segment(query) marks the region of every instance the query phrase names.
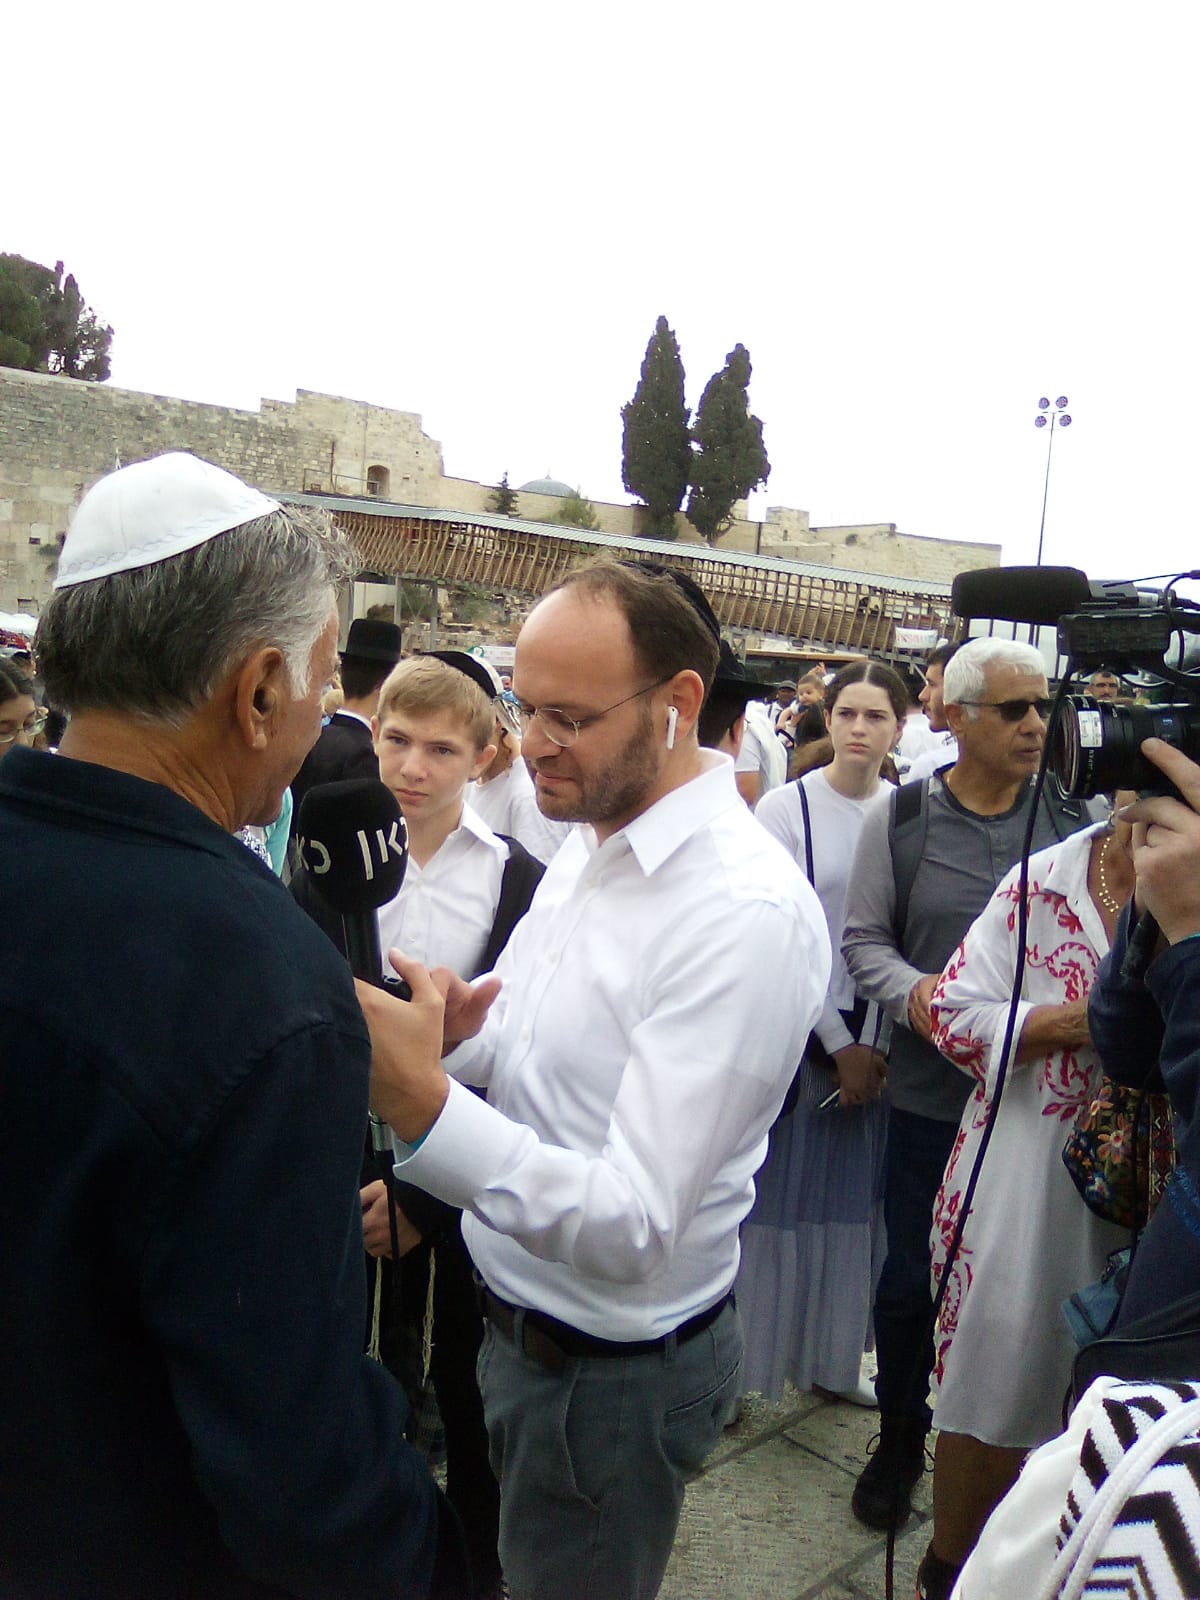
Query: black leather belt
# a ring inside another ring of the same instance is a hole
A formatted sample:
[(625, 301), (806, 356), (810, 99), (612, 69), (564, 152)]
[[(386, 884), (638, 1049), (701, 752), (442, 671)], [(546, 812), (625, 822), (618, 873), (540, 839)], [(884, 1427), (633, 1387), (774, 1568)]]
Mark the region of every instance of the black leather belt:
[[(712, 1325), (734, 1298), (732, 1290), (711, 1306), (687, 1320), (669, 1333), (656, 1339), (631, 1341), (609, 1340), (588, 1334), (541, 1312), (519, 1308), (495, 1295), (485, 1284), (479, 1284), (482, 1313), (497, 1331), (520, 1346), (528, 1356), (553, 1373), (560, 1373), (568, 1360), (579, 1358), (619, 1358), (663, 1351), (669, 1346), (686, 1343)], [(517, 1339), (519, 1317), (521, 1337)]]

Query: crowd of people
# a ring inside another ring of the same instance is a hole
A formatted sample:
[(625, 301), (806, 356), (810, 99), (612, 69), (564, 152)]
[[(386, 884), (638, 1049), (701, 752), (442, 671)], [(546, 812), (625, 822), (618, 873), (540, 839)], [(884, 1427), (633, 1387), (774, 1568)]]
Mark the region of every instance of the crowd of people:
[[(285, 507), (195, 458), (172, 454), (122, 469), (90, 490), (73, 520), (34, 656), (0, 658), (0, 905), (21, 908), (22, 937), (5, 964), (0, 1289), (7, 1360), (0, 1381), (0, 1589), (14, 1598), (427, 1595), (449, 1600), (653, 1600), (667, 1568), (686, 1485), (750, 1390), (778, 1396), (786, 1383), (879, 1410), (879, 1436), (854, 1485), (853, 1514), (873, 1530), (903, 1527), (935, 1424), (933, 1533), (916, 1581), (921, 1600), (947, 1598), (1028, 1455), (1059, 1435), (1075, 1349), (1059, 1306), (1099, 1278), (1128, 1233), (1087, 1208), (1060, 1156), (1108, 1077), (1191, 1086), (1194, 1026), (1183, 1002), (1200, 925), (1200, 889), (1180, 908), (1180, 801), (1033, 802), (1050, 709), (1043, 657), (1029, 645), (993, 637), (935, 648), (918, 683), (867, 659), (771, 686), (748, 677), (695, 583), (650, 562), (605, 560), (571, 573), (534, 607), (520, 634), (511, 686), (480, 658), (454, 649), (404, 656), (399, 628), (384, 618), (355, 619), (339, 653), (335, 589), (353, 570), (350, 546), (319, 514)], [(374, 911), (379, 971), (349, 973), (349, 935), (304, 847), (306, 795), (356, 779), (385, 788), (403, 820), (407, 858), (398, 892)], [(1138, 1254), (1122, 1316), (1146, 1317), (1162, 1298), (1146, 1262), (1193, 1258), (1200, 1200), (1177, 1184)], [(1116, 975), (1147, 861), (1166, 943), (1147, 983)], [(418, 1420), (437, 1406), (446, 1492), (435, 1488)], [(365, 1146), (368, 1105), (392, 1142), (380, 1177)], [(49, 954), (74, 979), (70, 999), (42, 983)], [(1111, 700), (1126, 686), (1102, 671), (1090, 691)]]

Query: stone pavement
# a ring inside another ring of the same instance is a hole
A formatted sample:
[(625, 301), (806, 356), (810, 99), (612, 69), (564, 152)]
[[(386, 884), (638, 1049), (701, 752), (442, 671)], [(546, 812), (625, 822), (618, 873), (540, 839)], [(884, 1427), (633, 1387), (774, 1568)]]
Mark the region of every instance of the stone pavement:
[[(780, 1402), (747, 1395), (741, 1416), (688, 1489), (676, 1546), (659, 1600), (884, 1600), (885, 1537), (861, 1526), (850, 1512), (850, 1496), (878, 1422), (878, 1413), (791, 1389)], [(917, 1566), (930, 1537), (931, 1475), (926, 1473), (914, 1494), (915, 1513), (896, 1542), (895, 1600), (912, 1600)]]

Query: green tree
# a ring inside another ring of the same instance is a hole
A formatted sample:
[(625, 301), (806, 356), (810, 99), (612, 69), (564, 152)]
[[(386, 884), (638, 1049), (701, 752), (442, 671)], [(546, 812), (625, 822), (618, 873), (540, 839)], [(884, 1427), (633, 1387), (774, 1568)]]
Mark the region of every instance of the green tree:
[(551, 516), (540, 519), (545, 523), (577, 527), (591, 531), (598, 531), (600, 526), (594, 506), (577, 488), (560, 502), (559, 510)]
[(684, 372), (677, 340), (664, 315), (659, 317), (646, 349), (639, 382), (632, 399), (622, 408), (623, 430), (623, 482), (626, 490), (640, 498), (647, 511), (647, 533), (654, 538), (671, 539), (676, 537), (675, 517), (688, 486), (691, 451), (688, 427), (690, 413), (684, 401)]
[(64, 276), (64, 265), (59, 261), (53, 270), (14, 254), (0, 254), (0, 363), (92, 381), (104, 381), (111, 375), (110, 350), (114, 330), (102, 324), (84, 300), (73, 275)]
[(493, 489), (487, 504), (487, 509), (491, 513), (510, 517), (516, 515), (518, 504), (518, 492), (510, 487), (507, 470), (505, 471), (498, 485)]
[(747, 391), (752, 369), (747, 349), (739, 343), (727, 356), (725, 367), (709, 380), (698, 407), (692, 435), (695, 447), (691, 464), (691, 489), (686, 510), (689, 519), (711, 546), (730, 528), (733, 505), (769, 477), (770, 465), (763, 442), (761, 420), (749, 412)]
[(33, 371), (45, 369), (49, 351), (42, 308), (34, 294), (30, 293), (18, 276), (7, 268), (6, 258), (0, 257), (0, 365)]

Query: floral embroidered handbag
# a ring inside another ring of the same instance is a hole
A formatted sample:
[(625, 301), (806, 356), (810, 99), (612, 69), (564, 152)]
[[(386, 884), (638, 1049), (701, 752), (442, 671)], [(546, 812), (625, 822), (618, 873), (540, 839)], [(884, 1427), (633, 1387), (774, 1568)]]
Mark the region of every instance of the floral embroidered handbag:
[(1176, 1163), (1173, 1119), (1168, 1095), (1160, 1091), (1125, 1086), (1105, 1076), (1096, 1097), (1082, 1108), (1062, 1152), (1062, 1159), (1085, 1204), (1100, 1217), (1132, 1230), (1140, 1230), (1153, 1214)]

